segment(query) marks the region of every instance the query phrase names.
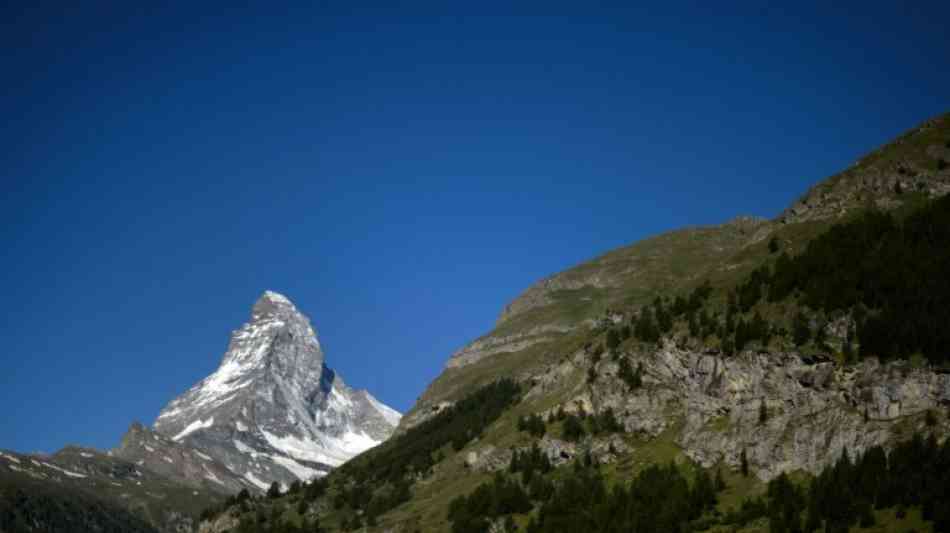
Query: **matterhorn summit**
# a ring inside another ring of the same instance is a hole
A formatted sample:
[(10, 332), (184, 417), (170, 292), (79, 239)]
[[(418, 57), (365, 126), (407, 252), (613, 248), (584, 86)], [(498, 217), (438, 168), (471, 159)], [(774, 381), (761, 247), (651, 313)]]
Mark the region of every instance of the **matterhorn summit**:
[(228, 348), (218, 369), (164, 407), (155, 423), (155, 430), (174, 441), (192, 447), (222, 463), (236, 475), (262, 490), (275, 480), (284, 484), (325, 474), (328, 470), (389, 438), (402, 415), (378, 401), (366, 391), (350, 389), (325, 363), (323, 351), (308, 318), (299, 312), (286, 296), (267, 290), (253, 306), (251, 320), (232, 333)]

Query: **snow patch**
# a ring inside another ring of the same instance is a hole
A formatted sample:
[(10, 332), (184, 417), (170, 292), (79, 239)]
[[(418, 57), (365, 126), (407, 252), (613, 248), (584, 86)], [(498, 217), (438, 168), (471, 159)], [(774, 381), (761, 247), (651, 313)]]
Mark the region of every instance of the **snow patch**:
[(206, 473), (204, 477), (209, 480), (224, 486), (224, 483), (212, 472), (205, 467), (205, 471)]
[(236, 426), (237, 430), (242, 432), (246, 432), (248, 431), (248, 427), (240, 421), (236, 421)]
[(253, 449), (248, 446), (244, 443), (236, 439), (233, 442), (236, 448), (242, 453), (249, 454), (253, 457), (257, 457), (257, 452)]
[(147, 451), (151, 453), (154, 453), (155, 449), (150, 446), (146, 445), (144, 446)]
[(85, 452), (81, 452), (80, 455), (85, 458), (89, 458), (93, 457), (93, 454)]
[(324, 442), (322, 443), (296, 437), (291, 435), (279, 437), (261, 429), (262, 433), (270, 445), (290, 456), (298, 459), (318, 462), (333, 466), (338, 466), (358, 454), (377, 445), (381, 442), (373, 439), (364, 433), (349, 430), (340, 437), (324, 437)]
[(263, 295), (266, 298), (276, 303), (280, 303), (289, 305), (293, 305), (291, 301), (283, 295), (273, 291), (266, 290)]
[(252, 472), (247, 472), (243, 477), (256, 486), (264, 490), (268, 489), (270, 485), (267, 483), (255, 477)]
[(317, 443), (292, 436), (279, 437), (262, 429), (260, 430), (270, 445), (292, 457), (304, 460), (314, 461), (324, 463), (333, 466), (337, 466), (343, 462), (340, 458), (331, 457), (326, 454), (324, 448)]
[(355, 432), (349, 429), (339, 440), (341, 449), (352, 457), (383, 442), (378, 441), (361, 432)]
[(290, 458), (281, 456), (274, 456), (270, 456), (273, 461), (291, 471), (296, 476), (303, 481), (306, 481), (325, 474), (317, 470), (305, 466)]
[(17, 458), (13, 456), (1, 453), (0, 452), (0, 456), (14, 463), (19, 464), (20, 464), (20, 460)]
[(347, 410), (347, 408), (352, 407), (352, 401), (344, 395), (334, 386), (331, 390), (331, 399), (330, 403), (341, 408), (341, 410)]
[(70, 471), (49, 463), (43, 462), (43, 466), (59, 471), (64, 474), (70, 477), (79, 478), (86, 478), (86, 475)]
[(178, 441), (182, 439), (189, 434), (200, 429), (207, 428), (212, 426), (214, 422), (214, 417), (212, 417), (206, 421), (198, 420), (192, 422), (183, 430), (178, 434), (171, 438), (173, 439), (171, 440)]
[(209, 456), (199, 451), (195, 450), (194, 453), (201, 458), (207, 461), (213, 461), (212, 457)]

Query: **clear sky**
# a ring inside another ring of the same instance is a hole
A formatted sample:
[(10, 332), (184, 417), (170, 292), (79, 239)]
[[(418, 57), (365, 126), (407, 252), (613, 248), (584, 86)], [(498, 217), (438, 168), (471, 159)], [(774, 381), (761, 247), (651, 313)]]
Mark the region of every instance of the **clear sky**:
[(490, 329), (501, 307), (535, 280), (614, 248), (678, 226), (721, 223), (739, 214), (774, 216), (813, 183), (845, 167), (864, 153), (933, 115), (950, 110), (950, 2), (859, 2), (833, 7), (797, 2), (794, 8), (665, 2), (654, 8), (590, 7), (591, 2), (553, 3), (403, 3), (397, 10), (317, 2), (298, 8), (269, 2), (245, 9), (177, 1), (175, 7), (139, 8), (139, 2), (50, 4), (0, 8), (0, 117), (0, 285), (4, 299), (0, 319), (0, 448), (52, 451), (69, 442), (111, 448), (134, 419), (151, 423), (164, 404), (217, 367), (231, 332), (248, 319), (251, 305), (265, 288), (285, 293), (312, 318), (333, 369), (402, 412), (408, 409), (455, 349)]

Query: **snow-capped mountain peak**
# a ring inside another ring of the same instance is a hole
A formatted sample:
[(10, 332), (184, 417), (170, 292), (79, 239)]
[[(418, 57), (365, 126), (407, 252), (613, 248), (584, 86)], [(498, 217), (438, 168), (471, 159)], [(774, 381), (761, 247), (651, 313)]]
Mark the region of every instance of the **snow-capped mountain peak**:
[(240, 476), (262, 489), (272, 481), (285, 483), (318, 475), (388, 438), (402, 416), (364, 391), (351, 390), (325, 363), (323, 351), (310, 322), (287, 297), (267, 290), (252, 307), (251, 320), (232, 333), (230, 343), (218, 369), (164, 407), (155, 424), (155, 430), (176, 441), (191, 445), (225, 464)]

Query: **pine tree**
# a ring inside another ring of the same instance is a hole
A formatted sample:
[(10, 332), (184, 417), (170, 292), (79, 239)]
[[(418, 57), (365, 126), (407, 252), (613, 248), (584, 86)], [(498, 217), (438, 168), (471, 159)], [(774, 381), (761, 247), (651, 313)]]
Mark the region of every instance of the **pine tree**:
[(808, 318), (801, 310), (795, 316), (792, 327), (793, 339), (796, 346), (804, 346), (811, 338), (811, 331)]
[(746, 450), (747, 449), (743, 448), (740, 455), (741, 472), (744, 477), (748, 477), (749, 473), (749, 467)]
[(607, 331), (605, 343), (608, 351), (612, 352), (619, 346), (621, 341), (619, 333), (614, 329), (612, 328)]

